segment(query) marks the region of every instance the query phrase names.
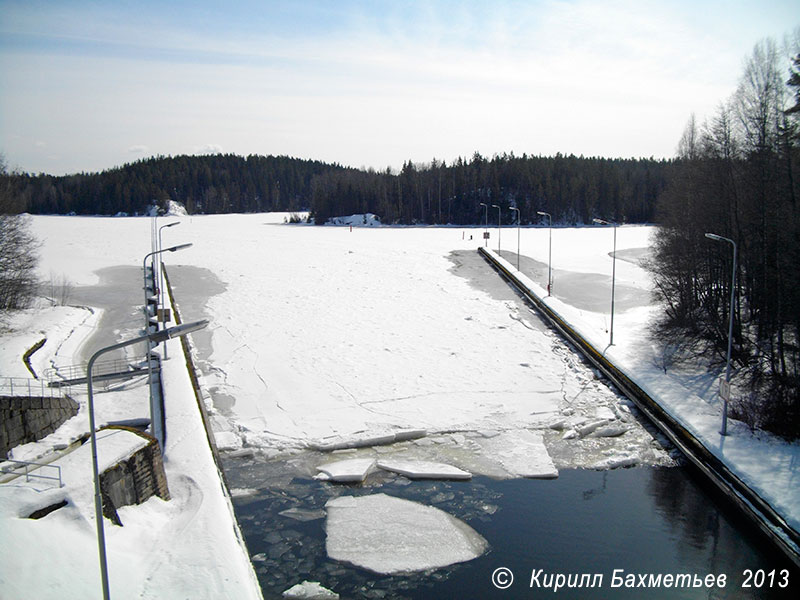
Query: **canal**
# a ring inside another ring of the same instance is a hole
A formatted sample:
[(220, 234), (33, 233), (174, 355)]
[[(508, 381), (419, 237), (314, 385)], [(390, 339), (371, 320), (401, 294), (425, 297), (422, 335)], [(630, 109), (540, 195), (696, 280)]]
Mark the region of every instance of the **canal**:
[[(304, 580), (318, 581), (344, 598), (532, 598), (550, 595), (554, 590), (541, 588), (557, 574), (601, 574), (603, 580), (591, 579), (598, 587), (557, 590), (561, 598), (795, 598), (800, 574), (733, 510), (686, 467), (643, 467), (605, 471), (566, 469), (554, 480), (474, 478), (470, 481), (413, 481), (381, 471), (369, 476), (363, 485), (341, 485), (295, 475), (298, 461), (308, 461), (308, 457), (295, 457), (284, 460), (227, 459), (223, 465), (234, 495), (234, 507), (266, 599), (281, 597), (282, 591)], [(325, 502), (334, 496), (383, 493), (438, 507), (466, 522), (489, 542), (489, 551), (473, 561), (427, 572), (392, 576), (380, 575), (328, 559), (325, 549)], [(638, 588), (612, 587), (615, 575), (623, 581), (630, 575), (696, 575), (699, 581), (714, 575), (715, 586), (694, 588)], [(501, 566), (514, 574), (513, 585), (501, 591), (492, 584), (492, 574)], [(760, 588), (743, 588), (749, 572), (766, 574)], [(724, 575), (725, 587), (715, 585)]]
[[(722, 497), (687, 466), (648, 465), (604, 471), (569, 466), (584, 466), (573, 456), (561, 456), (556, 446), (549, 447), (561, 474), (552, 480), (474, 478), (469, 481), (414, 481), (381, 470), (370, 474), (362, 485), (345, 485), (314, 480), (315, 466), (335, 459), (328, 454), (306, 451), (275, 457), (256, 449), (252, 456), (238, 457), (223, 453), (223, 467), (234, 498), (234, 508), (266, 599), (280, 598), (283, 591), (304, 580), (317, 581), (345, 598), (532, 598), (554, 596), (553, 585), (561, 574), (564, 582), (582, 582), (585, 587), (558, 589), (557, 598), (796, 598), (800, 573)], [(335, 496), (381, 493), (441, 508), (467, 523), (490, 543), (486, 554), (469, 562), (433, 570), (403, 575), (382, 575), (329, 559), (325, 547), (326, 502)], [(170, 270), (180, 304), (198, 317), (205, 308), (208, 297), (225, 289), (207, 271), (181, 267)], [(472, 260), (472, 253), (453, 256), (454, 272), (469, 279), (499, 300), (521, 302), (481, 259)], [(201, 370), (211, 354), (210, 339), (195, 338)], [(701, 587), (669, 587), (665, 582), (687, 575)], [(216, 408), (225, 413), (227, 398), (211, 389)], [(647, 423), (642, 424), (659, 444), (666, 444)], [(626, 587), (625, 583), (640, 584), (642, 578), (656, 587)], [(493, 573), (501, 586), (508, 583), (513, 573), (513, 583), (504, 590), (493, 584)], [(674, 456), (674, 449), (667, 447), (657, 454)]]

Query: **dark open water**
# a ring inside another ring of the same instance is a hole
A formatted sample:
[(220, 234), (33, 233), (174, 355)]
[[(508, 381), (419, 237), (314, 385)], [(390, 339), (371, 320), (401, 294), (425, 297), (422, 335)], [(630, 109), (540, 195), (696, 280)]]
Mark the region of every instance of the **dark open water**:
[[(287, 464), (240, 460), (228, 460), (225, 466), (231, 487), (259, 487), (258, 481), (269, 483), (254, 496), (236, 498), (233, 503), (266, 598), (279, 598), (282, 591), (305, 579), (319, 582), (346, 598), (798, 598), (800, 574), (733, 510), (704, 487), (689, 468), (638, 468), (609, 471), (562, 470), (558, 480), (494, 480), (479, 476), (468, 482), (414, 482), (390, 475), (371, 475), (364, 486), (345, 486), (287, 476)], [(487, 539), (491, 547), (487, 554), (470, 562), (429, 572), (400, 576), (382, 576), (326, 558), (323, 506), (330, 497), (343, 494), (364, 494), (380, 492), (433, 505), (461, 518)], [(725, 588), (611, 588), (615, 568), (627, 574), (669, 574), (726, 575)], [(602, 586), (591, 589), (544, 589), (530, 586), (532, 573), (541, 569), (538, 580), (543, 586), (556, 574), (603, 574)], [(514, 584), (502, 591), (492, 585), (492, 573), (501, 566), (514, 573)], [(742, 588), (747, 569), (766, 576), (761, 588)], [(277, 513), (293, 507), (308, 511), (309, 521), (302, 522)], [(284, 472), (280, 486), (273, 477), (275, 470)], [(778, 585), (788, 578), (789, 588)]]

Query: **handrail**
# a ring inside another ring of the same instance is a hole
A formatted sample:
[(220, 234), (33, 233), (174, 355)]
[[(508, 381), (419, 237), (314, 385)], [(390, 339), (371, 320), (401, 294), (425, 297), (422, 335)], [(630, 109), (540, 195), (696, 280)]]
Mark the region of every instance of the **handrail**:
[(5, 396), (17, 398), (62, 398), (64, 395), (62, 390), (50, 387), (44, 380), (40, 379), (13, 377), (0, 377), (0, 396)]
[[(45, 463), (40, 463), (28, 461), (22, 461), (14, 459), (5, 459), (1, 462), (9, 462), (25, 466), (25, 472), (26, 482), (29, 482), (31, 477), (50, 480), (58, 481), (59, 488), (64, 487), (61, 474), (61, 467), (57, 465)], [(54, 468), (57, 472), (57, 476), (50, 476), (33, 473), (29, 470), (30, 465), (37, 469), (46, 467), (49, 468)], [(9, 469), (3, 466), (0, 466), (0, 472), (7, 473), (12, 473), (18, 477), (22, 475), (21, 473), (15, 473), (15, 469)]]
[[(143, 356), (134, 358), (130, 360), (121, 358), (111, 359), (96, 362), (93, 367), (93, 376), (99, 376), (120, 373), (130, 370), (134, 370), (137, 363), (145, 363), (147, 359)], [(84, 379), (87, 377), (86, 370), (86, 364), (78, 364), (48, 368), (43, 373), (43, 378), (49, 382), (54, 383), (58, 382)]]

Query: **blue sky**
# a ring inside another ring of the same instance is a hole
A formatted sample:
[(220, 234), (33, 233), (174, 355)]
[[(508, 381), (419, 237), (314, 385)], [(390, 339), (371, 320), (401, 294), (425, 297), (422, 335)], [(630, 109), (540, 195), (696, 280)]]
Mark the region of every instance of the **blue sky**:
[(0, 1), (0, 149), (9, 165), (28, 172), (66, 173), (101, 170), (149, 156), (223, 151), (239, 154), (282, 154), (374, 168), (399, 167), (406, 161), (452, 160), (478, 151), (487, 156), (505, 152), (551, 155), (557, 152), (610, 157), (671, 157), (692, 111), (701, 122), (734, 92), (744, 61), (760, 39), (771, 36), (779, 42), (800, 24), (797, 1), (719, 1), (581, 0), (461, 2), (362, 1), (298, 2), (168, 2)]

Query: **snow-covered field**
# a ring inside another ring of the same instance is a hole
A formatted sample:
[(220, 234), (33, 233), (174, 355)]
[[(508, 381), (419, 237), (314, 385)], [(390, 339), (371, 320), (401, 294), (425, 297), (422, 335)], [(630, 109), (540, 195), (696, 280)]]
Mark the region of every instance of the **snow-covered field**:
[[(630, 404), (615, 394), (531, 312), (513, 298), (501, 298), (475, 284), (476, 253), (484, 228), (401, 228), (345, 226), (284, 225), (285, 214), (186, 216), (159, 219), (159, 225), (178, 219), (181, 226), (163, 230), (164, 246), (192, 241), (193, 247), (164, 257), (186, 319), (209, 317), (209, 331), (194, 336), (218, 444), (224, 451), (250, 450), (264, 459), (348, 447), (347, 458), (379, 458), (373, 446), (380, 443), (382, 459), (435, 461), (494, 477), (554, 476), (553, 468), (672, 464), (672, 458), (631, 413)], [(646, 386), (664, 396), (701, 435), (711, 438), (720, 413), (711, 376), (702, 369), (662, 372), (646, 327), (657, 309), (649, 303), (649, 276), (636, 262), (649, 247), (652, 227), (620, 227), (617, 231), (615, 342), (608, 355), (642, 377)], [(41, 273), (67, 277), (75, 286), (97, 285), (99, 269), (118, 266), (139, 267), (150, 248), (150, 221), (143, 218), (86, 218), (33, 216), (33, 231), (43, 241)], [(601, 348), (608, 339), (612, 232), (610, 228), (553, 229), (553, 306)], [(754, 435), (734, 423), (721, 455), (744, 463), (746, 479), (765, 493), (796, 524), (800, 523), (797, 446)], [(52, 326), (31, 316), (20, 315), (17, 334), (4, 337), (0, 352), (4, 375), (25, 376), (25, 366), (15, 356), (37, 341), (39, 329), (58, 330), (67, 345), (56, 351), (46, 343), (33, 365), (63, 365), (81, 361), (76, 339), (97, 319), (84, 309), (53, 308)], [(521, 268), (535, 284), (544, 285), (547, 276), (548, 229), (531, 228), (520, 231), (520, 252), (529, 262)], [(503, 257), (516, 264), (517, 230), (502, 229)], [(143, 395), (144, 388), (132, 384), (126, 394)], [(101, 421), (118, 417), (100, 407)], [(310, 462), (305, 475), (314, 475), (319, 464)], [(497, 248), (496, 227), (488, 245)], [(758, 458), (743, 462), (745, 452)]]

